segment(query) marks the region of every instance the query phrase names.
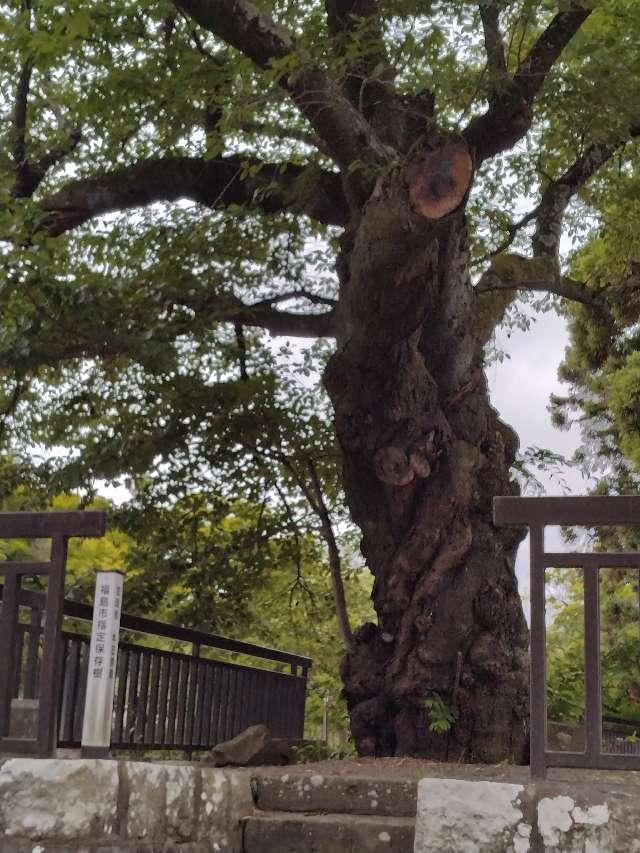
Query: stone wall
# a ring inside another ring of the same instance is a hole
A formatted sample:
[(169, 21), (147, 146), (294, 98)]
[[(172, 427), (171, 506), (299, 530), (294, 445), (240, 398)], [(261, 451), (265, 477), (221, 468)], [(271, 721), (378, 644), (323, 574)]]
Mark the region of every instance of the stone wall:
[(428, 778), (419, 783), (414, 853), (544, 853), (640, 853), (640, 789), (637, 783), (611, 790), (597, 783), (572, 785), (567, 783), (537, 782), (526, 785), (501, 782)]
[(120, 760), (11, 758), (0, 763), (0, 853), (135, 853), (241, 853), (241, 844), (239, 820), (253, 810), (249, 771), (220, 769), (179, 762), (152, 763)]

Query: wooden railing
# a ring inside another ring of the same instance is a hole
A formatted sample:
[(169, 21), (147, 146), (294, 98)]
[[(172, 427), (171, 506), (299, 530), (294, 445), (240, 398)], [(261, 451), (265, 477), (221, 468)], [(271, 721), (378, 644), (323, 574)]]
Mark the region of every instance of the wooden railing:
[[(105, 533), (106, 517), (104, 512), (78, 512), (48, 512), (0, 513), (0, 539), (45, 539), (50, 541), (49, 559), (40, 561), (0, 560), (0, 577), (4, 578), (2, 611), (0, 615), (0, 752), (36, 755), (51, 755), (56, 745), (56, 711), (60, 666), (59, 646), (63, 615), (65, 574), (68, 540), (73, 537), (100, 537)], [(38, 608), (37, 621), (27, 631), (20, 626), (21, 602), (23, 578), (42, 578), (47, 591)], [(24, 697), (31, 705), (32, 717), (28, 734), (15, 732), (14, 701), (16, 679), (21, 677), (25, 647), (27, 656)]]
[[(122, 613), (121, 632), (126, 635), (142, 634), (155, 643), (160, 639), (165, 646), (189, 644), (191, 653), (146, 645), (144, 641), (121, 641), (118, 653), (111, 747), (122, 749), (179, 749), (189, 753), (195, 749), (205, 749), (234, 736), (250, 725), (261, 723), (267, 725), (274, 737), (299, 739), (303, 737), (307, 674), (312, 662), (309, 658), (248, 643)], [(60, 672), (57, 708), (57, 746), (70, 748), (80, 746), (89, 656), (89, 626), (92, 616), (92, 607), (66, 600), (63, 611), (68, 619), (80, 620), (87, 625), (87, 633), (62, 629), (59, 652)], [(32, 699), (37, 696), (41, 672), (41, 617), (45, 601), (45, 594), (22, 589), (19, 593), (20, 617), (16, 626), (14, 668), (11, 678), (11, 694), (13, 699)], [(224, 654), (258, 662), (257, 666), (222, 658)]]
[[(494, 497), (494, 522), (498, 525), (527, 526), (530, 531), (530, 589), (531, 611), (530, 645), (531, 659), (530, 700), (530, 762), (532, 776), (543, 778), (548, 767), (576, 767), (620, 770), (625, 769), (640, 770), (640, 754), (630, 750), (612, 752), (615, 742), (603, 736), (601, 661), (600, 656), (600, 624), (599, 581), (601, 569), (620, 567), (640, 570), (640, 552), (551, 553), (544, 550), (544, 530), (547, 525), (581, 526), (640, 525), (640, 497), (635, 496), (597, 497), (564, 497), (534, 498)], [(568, 567), (582, 570), (584, 579), (585, 748), (582, 752), (550, 750), (547, 736), (545, 570), (549, 568)]]

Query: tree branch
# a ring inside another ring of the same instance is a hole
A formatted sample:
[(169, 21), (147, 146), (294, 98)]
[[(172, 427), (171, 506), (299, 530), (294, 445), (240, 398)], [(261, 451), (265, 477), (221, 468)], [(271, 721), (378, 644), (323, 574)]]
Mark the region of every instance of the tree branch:
[(244, 333), (244, 328), (242, 324), (237, 321), (234, 325), (234, 330), (236, 339), (240, 376), (241, 381), (248, 381), (249, 377), (247, 369), (247, 348), (246, 339)]
[(0, 443), (2, 442), (8, 429), (8, 424), (11, 417), (15, 412), (20, 402), (23, 395), (29, 388), (30, 380), (20, 375), (16, 371), (14, 379), (14, 386), (5, 406), (0, 413)]
[(12, 155), (16, 172), (19, 181), (21, 172), (27, 164), (27, 152), (26, 137), (28, 102), (28, 98), (33, 67), (33, 62), (30, 57), (22, 63), (18, 77), (12, 121)]
[(485, 47), (487, 56), (487, 64), (489, 69), (500, 74), (504, 74), (507, 68), (506, 63), (505, 48), (502, 35), (499, 24), (499, 8), (495, 2), (481, 2), (479, 9), (483, 27)]
[[(290, 210), (305, 214), (324, 224), (345, 225), (347, 212), (340, 176), (314, 167), (306, 167), (288, 163), (264, 164), (250, 158), (230, 156), (209, 160), (200, 158), (174, 157), (144, 160), (130, 166), (71, 182), (53, 195), (41, 200), (40, 205), (47, 214), (41, 226), (56, 236), (79, 226), (94, 217), (107, 213), (156, 203), (190, 199), (210, 207), (233, 204), (244, 205), (266, 213), (277, 213)], [(248, 167), (261, 167), (257, 173), (242, 179)]]
[[(536, 265), (535, 259), (530, 259), (517, 255), (503, 255), (502, 260), (513, 262), (513, 269), (517, 268), (517, 275), (506, 273), (506, 264), (497, 268), (493, 267), (483, 274), (476, 287), (477, 293), (484, 293), (508, 290), (526, 290), (553, 294), (577, 302), (584, 304), (601, 311), (606, 308), (603, 301), (590, 292), (586, 286), (566, 277), (555, 278), (552, 274), (547, 276), (535, 277), (536, 273), (540, 271), (540, 267)], [(527, 268), (531, 268), (532, 277), (527, 277)]]
[(302, 314), (279, 311), (270, 306), (263, 305), (253, 306), (240, 303), (236, 311), (230, 319), (245, 325), (261, 328), (275, 335), (306, 338), (333, 337), (336, 333), (334, 326), (334, 312), (330, 311), (320, 314)]
[(513, 78), (506, 81), (500, 92), (494, 96), (487, 111), (471, 121), (463, 133), (470, 147), (475, 153), (476, 164), (511, 147), (527, 133), (532, 123), (532, 106), (550, 71), (570, 41), (594, 10), (582, 7), (580, 0), (570, 0), (570, 7), (557, 13), (535, 43), (526, 57), (520, 64)]
[(541, 89), (549, 72), (571, 40), (591, 14), (593, 9), (584, 8), (579, 0), (570, 0), (569, 8), (557, 13), (539, 37), (526, 57), (520, 64), (514, 77), (514, 81), (522, 97), (530, 104)]
[(272, 297), (269, 297), (254, 304), (253, 308), (264, 305), (272, 305), (293, 299), (298, 299), (303, 298), (314, 304), (321, 304), (329, 306), (333, 308), (337, 305), (337, 300), (319, 295), (313, 293), (304, 288), (300, 288), (295, 290), (282, 293)]
[(298, 141), (315, 148), (321, 152), (326, 154), (326, 150), (322, 141), (319, 137), (303, 130), (297, 130), (292, 128), (282, 127), (248, 121), (242, 123), (241, 130), (250, 133), (267, 136), (286, 141)]
[[(480, 294), (486, 293), (525, 290), (553, 294), (589, 307), (611, 328), (615, 327), (615, 320), (607, 303), (602, 297), (589, 290), (587, 286), (559, 273), (554, 265), (546, 258), (529, 258), (515, 254), (497, 256), (490, 267), (481, 277), (475, 289)], [(493, 328), (503, 315), (507, 303), (498, 300), (493, 306), (489, 305), (490, 317), (485, 319), (484, 326)]]
[(535, 219), (538, 212), (538, 207), (536, 207), (518, 220), (512, 223), (507, 229), (507, 236), (496, 248), (486, 255), (480, 258), (476, 263), (479, 264), (488, 261), (497, 256), (502, 254), (510, 247), (519, 231)]
[(320, 522), (321, 532), (327, 546), (337, 620), (347, 651), (353, 653), (355, 646), (354, 639), (349, 619), (342, 573), (340, 552), (333, 528), (331, 516), (325, 501), (321, 484), (314, 461), (306, 453), (302, 453), (305, 466), (309, 475), (310, 482), (298, 469), (287, 455), (281, 451), (275, 450), (271, 453), (290, 473), (301, 490), (312, 510)]
[[(121, 356), (145, 363), (148, 349), (149, 313), (148, 303), (139, 302), (136, 310), (123, 315), (121, 325), (114, 322), (112, 312), (89, 300), (83, 304), (83, 314), (69, 314), (41, 299), (33, 299), (33, 305), (38, 313), (40, 322), (38, 335), (30, 341), (30, 365), (54, 364), (75, 359), (92, 358), (112, 359)], [(265, 330), (274, 335), (308, 338), (331, 337), (335, 335), (334, 310), (319, 314), (308, 314), (280, 311), (267, 303), (247, 304), (232, 294), (213, 294), (194, 277), (194, 282), (180, 281), (160, 304), (154, 299), (153, 310), (166, 318), (163, 324), (153, 327), (154, 344), (171, 346), (180, 336), (194, 334), (194, 314), (200, 327), (211, 328), (220, 323), (227, 323), (235, 327), (249, 326)], [(22, 369), (24, 358), (5, 350), (5, 362)], [(202, 296), (193, 295), (200, 289)], [(27, 287), (24, 295), (30, 296)], [(175, 309), (186, 308), (188, 312)]]
[[(21, 185), (28, 172), (27, 130), (28, 118), (28, 101), (33, 69), (33, 55), (21, 56), (12, 118), (11, 137), (11, 150), (16, 178), (12, 193), (17, 198), (21, 197)], [(21, 9), (25, 16), (24, 24), (26, 32), (30, 33), (32, 15), (31, 0), (22, 0)]]
[(294, 45), (292, 36), (286, 29), (280, 26), (269, 16), (263, 13), (248, 0), (190, 0), (176, 0), (176, 5), (200, 25), (243, 53), (261, 68), (266, 69), (273, 60), (282, 59), (292, 52)]
[[(332, 582), (337, 621), (346, 648), (349, 653), (353, 653), (355, 649), (355, 643), (350, 623), (342, 573), (341, 555), (335, 535), (331, 515), (324, 499), (322, 487), (315, 464), (310, 456), (305, 456), (306, 463), (311, 479), (311, 495), (306, 496), (319, 519), (322, 534), (328, 549), (329, 565)], [(307, 487), (305, 483), (302, 490), (306, 493)]]
[(44, 154), (35, 162), (25, 160), (14, 189), (14, 196), (20, 198), (30, 198), (41, 184), (49, 170), (60, 162), (74, 150), (81, 140), (81, 133), (79, 129), (74, 129), (69, 132), (67, 138)]
[[(562, 228), (562, 221), (569, 202), (598, 170), (603, 166), (627, 143), (628, 139), (607, 144), (593, 143), (586, 150), (560, 177), (549, 183), (542, 195), (540, 203), (536, 209), (536, 228), (533, 240), (534, 256), (549, 258), (559, 269), (559, 250)], [(629, 138), (640, 136), (640, 124), (630, 127)]]
[(366, 48), (356, 52), (356, 57), (348, 61), (345, 91), (349, 100), (369, 119), (376, 107), (384, 108), (395, 96), (390, 84), (395, 76), (395, 71), (391, 65), (385, 48), (380, 16), (380, 5), (378, 0), (325, 0), (328, 28), (334, 40), (336, 52), (343, 57), (348, 53), (349, 45), (353, 35), (361, 26), (361, 21), (366, 21), (367, 30), (365, 40)]
[[(356, 160), (388, 161), (390, 154), (383, 144), (376, 138), (364, 117), (341, 92), (330, 76), (318, 68), (303, 68), (295, 74), (283, 73), (279, 81), (320, 136), (327, 150), (339, 165), (345, 169)], [(263, 69), (293, 53), (295, 46), (291, 34), (246, 0), (175, 0), (180, 7), (203, 27), (243, 53)]]

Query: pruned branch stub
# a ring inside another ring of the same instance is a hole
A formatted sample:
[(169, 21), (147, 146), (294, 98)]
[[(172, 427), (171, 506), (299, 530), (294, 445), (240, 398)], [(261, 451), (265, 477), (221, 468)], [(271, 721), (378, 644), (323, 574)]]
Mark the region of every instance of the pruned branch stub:
[(427, 219), (440, 219), (453, 211), (461, 204), (470, 186), (473, 172), (473, 161), (466, 144), (460, 140), (446, 144), (438, 149), (422, 155), (408, 170), (409, 198), (414, 210)]

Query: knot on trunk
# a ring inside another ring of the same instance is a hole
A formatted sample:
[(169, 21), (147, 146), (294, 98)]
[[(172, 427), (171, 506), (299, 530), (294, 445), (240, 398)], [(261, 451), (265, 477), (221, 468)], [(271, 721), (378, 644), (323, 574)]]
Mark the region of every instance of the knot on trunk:
[(470, 186), (473, 170), (473, 162), (467, 146), (462, 140), (448, 143), (436, 150), (425, 154), (410, 166), (407, 175), (409, 186), (409, 197), (411, 205), (416, 212), (428, 219), (439, 219), (454, 211), (464, 199)]
[(374, 468), (376, 475), (381, 481), (390, 485), (401, 486), (409, 484), (415, 478), (415, 473), (409, 462), (409, 458), (403, 449), (395, 446), (381, 448), (375, 453), (374, 460)]
[(409, 485), (415, 478), (428, 478), (432, 471), (433, 439), (433, 431), (425, 440), (410, 447), (408, 451), (398, 446), (389, 446), (381, 448), (374, 454), (374, 468), (376, 475), (381, 481), (390, 485), (399, 486)]

